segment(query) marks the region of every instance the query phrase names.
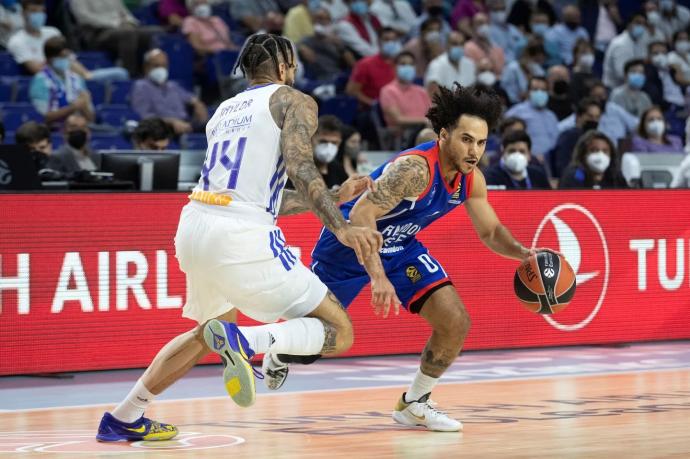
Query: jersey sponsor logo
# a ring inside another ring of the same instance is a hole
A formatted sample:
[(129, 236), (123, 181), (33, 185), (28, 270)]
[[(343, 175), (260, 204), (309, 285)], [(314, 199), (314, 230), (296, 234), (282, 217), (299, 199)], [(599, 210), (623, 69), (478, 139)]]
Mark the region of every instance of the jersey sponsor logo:
[(384, 230), (380, 231), (384, 238), (384, 246), (390, 245), (401, 242), (418, 233), (423, 228), (415, 223), (406, 223), (401, 225), (388, 225)]
[[(607, 242), (601, 226), (595, 216), (587, 209), (581, 205), (567, 203), (553, 208), (540, 222), (532, 242), (532, 247), (552, 247), (562, 253), (576, 274), (576, 280), (581, 300), (576, 293), (574, 300), (574, 305), (556, 316), (557, 320), (550, 315), (542, 316), (549, 324), (561, 331), (577, 331), (587, 326), (599, 312), (605, 298), (608, 286), (610, 271), (610, 261)], [(543, 273), (548, 278), (555, 276), (555, 271), (547, 266)], [(588, 304), (584, 304), (584, 298), (596, 298), (596, 302), (591, 299)], [(583, 294), (584, 289), (591, 290), (591, 294)]]
[(408, 266), (406, 269), (406, 275), (408, 278), (413, 284), (421, 280), (422, 276), (418, 269), (414, 266)]

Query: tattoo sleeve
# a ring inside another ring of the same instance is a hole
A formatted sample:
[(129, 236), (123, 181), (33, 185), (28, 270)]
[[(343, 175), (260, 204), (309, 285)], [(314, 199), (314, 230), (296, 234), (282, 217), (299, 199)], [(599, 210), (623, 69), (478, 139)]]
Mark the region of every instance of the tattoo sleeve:
[(283, 155), (285, 160), (287, 172), (297, 191), (309, 205), (312, 210), (329, 230), (335, 233), (346, 226), (346, 222), (327, 188), (325, 183), (314, 162), (311, 140), (317, 128), (318, 123), (316, 103), (311, 97), (289, 87), (279, 88), (271, 97), (270, 108), (273, 117), (277, 124), (282, 130), (280, 142)]
[[(306, 199), (297, 190), (284, 190), (280, 208), (279, 215), (292, 215), (306, 212), (312, 210)], [(334, 201), (338, 200), (338, 191), (328, 191)]]
[(366, 195), (369, 202), (378, 208), (378, 216), (383, 215), (394, 208), (406, 197), (415, 197), (422, 193), (426, 188), (430, 179), (430, 173), (426, 162), (418, 160), (414, 158), (402, 158), (393, 163), (390, 167), (377, 182), (377, 188), (375, 192), (371, 192)]
[(332, 325), (326, 322), (323, 322), (324, 327), (325, 331), (325, 336), (324, 343), (321, 350), (320, 354), (329, 354), (334, 353), (336, 349), (337, 335), (337, 329)]

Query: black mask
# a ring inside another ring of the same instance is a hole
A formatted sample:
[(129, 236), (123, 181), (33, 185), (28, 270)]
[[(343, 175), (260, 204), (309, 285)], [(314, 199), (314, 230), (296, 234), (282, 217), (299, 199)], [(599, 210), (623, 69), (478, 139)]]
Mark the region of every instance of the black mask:
[(435, 17), (439, 17), (444, 15), (444, 10), (442, 6), (432, 6), (427, 8), (427, 12), (429, 16)]
[(598, 122), (596, 121), (588, 120), (590, 121), (585, 121), (582, 126), (582, 131), (585, 132), (592, 130), (597, 130), (598, 126)]
[(580, 23), (578, 22), (570, 21), (566, 21), (565, 24), (570, 30), (576, 30), (580, 25)]
[(563, 80), (557, 80), (556, 82), (555, 80), (553, 87), (553, 91), (555, 95), (564, 95), (568, 93), (569, 89), (569, 84), (567, 81)]
[(84, 130), (75, 130), (68, 133), (67, 141), (70, 146), (78, 150), (84, 147), (86, 143), (87, 139), (87, 132)]

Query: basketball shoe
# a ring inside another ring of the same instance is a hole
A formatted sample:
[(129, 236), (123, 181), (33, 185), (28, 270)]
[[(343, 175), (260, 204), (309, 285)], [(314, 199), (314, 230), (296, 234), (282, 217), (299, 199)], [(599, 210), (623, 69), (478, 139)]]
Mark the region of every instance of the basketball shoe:
[(103, 442), (128, 441), (153, 441), (168, 440), (173, 438), (178, 434), (178, 430), (174, 425), (161, 423), (142, 417), (131, 423), (126, 423), (119, 420), (114, 417), (110, 413), (106, 412), (103, 416), (98, 429), (97, 440)]
[(398, 402), (392, 416), (397, 423), (410, 426), (424, 426), (431, 430), (436, 431), (453, 432), (462, 430), (462, 423), (449, 417), (444, 413), (434, 408), (429, 398), (430, 394), (426, 394), (418, 400), (410, 402), (405, 402), (405, 392)]
[(273, 390), (277, 390), (284, 384), (289, 372), (288, 364), (280, 362), (272, 353), (268, 352), (264, 356), (262, 367), (262, 371), (264, 375), (264, 382), (268, 389)]
[(224, 366), (223, 378), (226, 390), (233, 400), (241, 407), (249, 407), (256, 401), (255, 376), (261, 379), (263, 375), (252, 367), (249, 361), (255, 352), (250, 348), (246, 339), (235, 324), (212, 319), (204, 326), (204, 340), (211, 350), (219, 355)]

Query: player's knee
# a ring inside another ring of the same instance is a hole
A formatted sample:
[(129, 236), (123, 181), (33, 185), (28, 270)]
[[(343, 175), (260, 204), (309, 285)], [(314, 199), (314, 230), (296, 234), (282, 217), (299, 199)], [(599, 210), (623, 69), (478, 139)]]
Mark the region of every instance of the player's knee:
[(448, 312), (448, 313), (440, 323), (435, 327), (435, 331), (447, 336), (452, 336), (460, 338), (464, 338), (467, 334), (471, 326), (471, 320), (469, 315), (464, 308), (455, 308)]
[(354, 342), (354, 334), (352, 325), (350, 321), (344, 321), (336, 325), (337, 332), (336, 339), (336, 353), (341, 353), (345, 352), (351, 348)]
[(205, 323), (204, 324), (200, 324), (198, 325), (193, 329), (188, 332), (187, 333), (191, 334), (197, 342), (199, 342), (202, 346), (207, 347), (207, 346), (204, 339), (204, 334), (203, 334)]

